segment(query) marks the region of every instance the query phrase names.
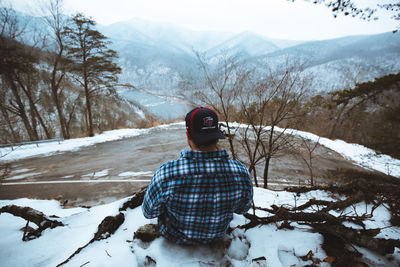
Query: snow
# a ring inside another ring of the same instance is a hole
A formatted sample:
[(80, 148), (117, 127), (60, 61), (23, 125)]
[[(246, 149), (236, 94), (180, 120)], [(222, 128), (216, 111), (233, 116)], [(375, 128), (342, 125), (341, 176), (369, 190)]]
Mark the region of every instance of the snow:
[(35, 169), (30, 168), (32, 169), (24, 169), (26, 168), (22, 169), (14, 170), (10, 173), (14, 174), (25, 173), (33, 170)]
[(27, 177), (35, 176), (43, 173), (41, 172), (29, 172), (31, 173), (27, 173), (13, 176), (8, 178), (4, 178), (4, 180), (18, 180), (23, 179)]
[[(83, 147), (94, 145), (100, 143), (119, 140), (136, 136), (148, 134), (155, 129), (165, 129), (185, 126), (183, 121), (178, 123), (166, 124), (146, 129), (126, 129), (106, 131), (93, 137), (88, 137), (66, 140), (60, 144), (57, 142), (40, 144), (40, 146), (32, 145), (19, 146), (16, 150), (12, 151), (11, 148), (0, 148), (0, 160), (6, 162), (37, 156), (45, 156), (57, 153), (69, 151), (75, 151)], [(313, 142), (318, 142), (322, 145), (338, 153), (348, 160), (352, 161), (357, 165), (370, 170), (374, 170), (400, 178), (400, 160), (391, 157), (387, 155), (378, 154), (373, 150), (358, 144), (351, 144), (341, 140), (333, 140), (326, 138), (307, 132), (290, 129), (285, 129), (275, 127), (276, 132), (284, 131), (289, 134), (297, 135), (310, 140)], [(122, 173), (118, 176), (150, 176), (150, 173), (146, 173), (139, 174), (132, 174)], [(231, 127), (244, 128), (248, 125), (234, 123), (230, 123)], [(105, 176), (108, 174), (99, 173), (95, 177)], [(87, 178), (93, 176), (93, 174), (87, 174)], [(267, 130), (271, 127), (264, 127)], [(19, 170), (20, 173), (26, 170)], [(14, 178), (16, 179), (23, 179), (24, 178)]]
[[(400, 178), (400, 160), (394, 158), (388, 155), (380, 154), (371, 149), (358, 144), (350, 143), (338, 139), (334, 140), (318, 136), (314, 134), (307, 132), (291, 129), (284, 129), (279, 127), (275, 127), (274, 130), (278, 132), (284, 131), (287, 134), (289, 134), (302, 137), (313, 142), (318, 142), (322, 145), (338, 153), (348, 160), (359, 166), (369, 170), (374, 170)], [(235, 128), (246, 128), (247, 125), (234, 122), (229, 125)], [(268, 126), (264, 130), (269, 130), (272, 128)]]
[[(195, 247), (176, 245), (162, 238), (158, 238), (150, 244), (145, 244), (138, 240), (133, 240), (133, 233), (141, 226), (148, 223), (156, 223), (156, 220), (148, 220), (143, 217), (140, 206), (137, 209), (124, 211), (125, 221), (110, 238), (92, 243), (75, 256), (64, 266), (125, 266), (144, 266), (150, 258), (156, 261), (158, 266), (217, 266), (224, 265), (228, 262), (234, 266), (251, 266), (253, 259), (265, 257), (267, 262), (261, 263), (270, 266), (301, 266), (313, 263), (309, 261), (303, 261), (299, 258), (311, 251), (316, 258), (322, 260), (327, 256), (321, 248), (322, 236), (311, 232), (309, 227), (292, 223), (294, 230), (280, 230), (276, 224), (255, 227), (246, 231), (235, 227), (245, 224), (248, 220), (240, 215), (235, 215), (231, 225), (235, 229), (230, 236), (232, 240), (228, 245), (202, 246)], [(90, 241), (104, 217), (118, 214), (122, 204), (127, 198), (110, 203), (89, 208), (74, 208), (64, 209), (57, 200), (39, 200), (23, 198), (14, 200), (0, 200), (0, 207), (7, 205), (29, 206), (49, 215), (56, 215), (66, 226), (46, 230), (41, 237), (27, 242), (23, 242), (21, 229), (27, 223), (23, 219), (4, 213), (0, 213), (0, 266), (55, 266), (65, 260), (80, 247)], [(1, 160), (8, 161), (74, 150), (99, 143), (117, 140), (150, 133), (153, 128), (164, 129), (176, 127), (183, 128), (183, 122), (146, 129), (127, 129), (104, 132), (94, 137), (68, 140), (61, 143), (22, 146), (10, 153), (10, 148), (0, 148), (0, 155), (5, 155)], [(376, 170), (400, 177), (400, 161), (385, 155), (378, 155), (372, 150), (356, 144), (350, 144), (340, 140), (333, 140), (322, 138), (310, 133), (286, 129), (287, 133), (298, 135), (325, 146), (339, 153), (344, 157), (365, 168)], [(254, 202), (256, 206), (268, 208), (272, 205), (283, 205), (289, 207), (299, 206), (311, 199), (329, 200), (340, 199), (338, 195), (334, 196), (324, 191), (317, 190), (298, 195), (294, 193), (254, 188)], [(362, 202), (347, 209), (343, 213), (350, 215), (372, 214), (372, 218), (365, 220), (366, 229), (383, 228), (377, 237), (382, 238), (400, 239), (400, 227), (389, 227), (390, 213), (384, 205), (373, 210), (373, 205)], [(137, 172), (124, 172), (117, 175), (124, 179), (112, 180), (97, 179), (89, 180), (67, 180), (73, 176), (65, 176), (62, 180), (52, 181), (24, 182), (23, 184), (56, 183), (109, 183), (116, 182), (137, 183), (147, 182), (151, 180), (128, 179), (139, 176), (152, 176), (152, 171), (141, 171)], [(391, 262), (360, 247), (359, 249), (374, 266), (397, 266), (400, 261), (400, 250), (396, 249)], [(39, 174), (30, 172), (34, 169), (19, 169), (10, 172), (14, 175), (7, 180), (16, 180)], [(88, 177), (100, 178), (109, 175), (110, 168), (84, 175)], [(257, 210), (256, 216), (269, 216), (269, 212)], [(356, 229), (360, 227), (349, 223), (345, 225)], [(21, 184), (23, 183), (5, 183), (1, 185)], [(330, 266), (323, 262), (319, 266)], [(284, 131), (280, 127), (276, 131)], [(36, 227), (32, 222), (30, 227)], [(245, 127), (237, 124), (236, 127)]]
[(107, 169), (100, 171), (91, 173), (84, 175), (80, 176), (83, 177), (94, 177), (94, 178), (107, 176), (109, 172), (109, 170), (113, 170), (111, 169)]
[[(322, 261), (327, 256), (321, 247), (323, 239), (320, 234), (311, 232), (307, 226), (292, 223), (294, 230), (279, 230), (276, 224), (255, 227), (246, 231), (236, 228), (230, 235), (230, 244), (227, 235), (221, 244), (197, 246), (184, 246), (171, 243), (163, 238), (159, 238), (150, 243), (144, 243), (139, 240), (133, 240), (133, 234), (140, 226), (150, 223), (156, 223), (155, 219), (149, 220), (144, 218), (141, 211), (141, 207), (123, 212), (126, 220), (112, 236), (106, 239), (94, 242), (72, 258), (65, 266), (93, 266), (144, 266), (149, 257), (161, 267), (178, 266), (196, 267), (201, 266), (219, 266), (228, 263), (236, 267), (252, 266), (252, 259), (266, 257), (266, 266), (302, 266), (313, 263), (309, 261), (303, 261), (298, 257), (307, 255), (311, 250), (314, 256)], [(118, 214), (121, 206), (128, 198), (122, 199), (111, 203), (90, 208), (77, 208), (63, 209), (57, 200), (37, 200), (24, 198), (15, 200), (0, 200), (0, 207), (7, 205), (29, 206), (46, 214), (59, 216), (58, 220), (62, 222), (67, 226), (45, 230), (40, 238), (25, 242), (21, 240), (23, 233), (19, 229), (25, 226), (26, 222), (22, 219), (6, 213), (0, 213), (0, 250), (1, 266), (38, 266), (55, 266), (62, 262), (75, 252), (75, 250), (89, 242), (97, 230), (97, 226), (106, 216)], [(293, 193), (283, 191), (279, 192), (258, 188), (254, 188), (254, 199), (256, 206), (269, 208), (272, 204), (290, 206), (300, 205), (311, 198), (331, 201), (333, 196), (323, 191), (313, 191), (297, 196)], [(387, 266), (395, 266), (400, 262), (399, 255), (394, 255), (394, 261), (390, 262), (386, 259), (365, 249), (360, 249), (366, 258), (375, 266), (379, 264)], [(371, 227), (387, 225), (387, 209), (382, 206), (374, 211), (373, 218), (366, 220), (372, 223)], [(248, 220), (241, 215), (235, 215), (230, 227), (246, 224)], [(392, 231), (387, 233), (391, 239), (400, 239), (400, 227), (390, 227)], [(361, 214), (365, 209), (365, 203), (359, 203), (353, 212)], [(329, 263), (321, 262), (320, 266), (329, 266)]]
[[(119, 140), (136, 136), (149, 134), (153, 129), (165, 129), (185, 126), (183, 121), (178, 123), (166, 124), (146, 129), (125, 129), (106, 131), (93, 137), (89, 137), (66, 140), (60, 144), (57, 142), (40, 144), (40, 146), (32, 145), (25, 145), (20, 147), (13, 151), (9, 148), (0, 148), (0, 157), (1, 161), (7, 162), (36, 156), (40, 155), (45, 156), (57, 153), (69, 151), (75, 151), (83, 147), (94, 145), (100, 143)], [(373, 150), (358, 144), (353, 144), (340, 140), (333, 140), (315, 135), (311, 133), (297, 130), (275, 127), (276, 132), (284, 131), (289, 134), (300, 136), (314, 142), (318, 142), (322, 145), (340, 154), (348, 160), (352, 161), (357, 165), (370, 170), (376, 170), (396, 177), (400, 177), (400, 160), (391, 157), (387, 155), (378, 154)], [(231, 126), (238, 128), (245, 128), (247, 125), (235, 123), (230, 123)], [(140, 175), (145, 176), (150, 175), (148, 172), (141, 174), (134, 174), (130, 175), (126, 174), (128, 176), (136, 176)], [(264, 127), (267, 130), (271, 127)], [(88, 177), (93, 175), (87, 174)], [(119, 176), (125, 176), (121, 174)]]
[[(1, 161), (7, 162), (37, 156), (47, 156), (56, 153), (71, 151), (75, 151), (81, 148), (105, 142), (114, 141), (135, 136), (148, 134), (155, 129), (165, 129), (185, 126), (183, 121), (178, 123), (166, 124), (146, 129), (126, 129), (106, 131), (93, 137), (89, 137), (66, 140), (60, 144), (57, 142), (40, 144), (40, 146), (32, 145), (27, 145), (21, 146), (13, 151), (9, 148), (0, 148), (0, 157)], [(373, 150), (358, 144), (353, 144), (340, 140), (333, 140), (315, 135), (311, 133), (297, 130), (275, 127), (275, 130), (279, 132), (284, 131), (289, 134), (303, 137), (314, 142), (318, 142), (322, 145), (342, 155), (344, 158), (353, 162), (357, 165), (370, 170), (374, 170), (400, 178), (400, 160), (391, 157), (387, 155), (378, 154)], [(150, 172), (128, 174), (128, 172), (119, 174), (119, 176), (150, 176)], [(238, 128), (245, 128), (247, 125), (235, 123), (231, 123), (231, 126)], [(94, 174), (95, 177), (107, 176), (106, 169), (101, 172)], [(25, 176), (21, 176), (14, 179), (23, 179)], [(87, 174), (86, 177), (92, 177), (93, 174)], [(264, 127), (267, 130), (271, 127)], [(25, 169), (18, 172), (25, 172)]]
[(95, 180), (62, 180), (44, 181), (24, 182), (17, 182), (13, 183), (13, 182), (4, 183), (0, 183), (1, 186), (20, 185), (29, 185), (36, 184), (34, 185), (41, 184), (57, 184), (78, 183), (148, 183), (152, 180), (148, 179), (123, 179), (125, 180), (119, 179), (106, 180), (102, 179), (97, 179)]
[(127, 171), (129, 172), (124, 172), (117, 175), (121, 177), (125, 177), (142, 176), (147, 176), (152, 177), (153, 173), (152, 171), (143, 171), (135, 172)]
[(340, 140), (333, 140), (326, 138), (318, 136), (314, 134), (302, 131), (293, 130), (289, 130), (292, 134), (304, 137), (314, 142), (318, 142), (322, 145), (326, 147), (335, 151), (340, 154), (345, 158), (352, 161), (358, 165), (367, 169), (371, 169), (379, 171), (396, 177), (400, 177), (400, 160), (393, 158), (390, 156), (381, 154), (377, 154), (374, 150), (370, 149), (358, 144), (347, 143), (347, 142)]

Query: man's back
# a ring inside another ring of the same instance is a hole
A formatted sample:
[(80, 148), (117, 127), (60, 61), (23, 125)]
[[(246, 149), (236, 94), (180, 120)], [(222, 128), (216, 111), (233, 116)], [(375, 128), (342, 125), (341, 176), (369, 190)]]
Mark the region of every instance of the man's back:
[(182, 151), (179, 159), (165, 163), (155, 173), (144, 200), (142, 208), (145, 217), (150, 218), (158, 217), (160, 233), (168, 239), (177, 243), (190, 244), (206, 244), (222, 237), (225, 233), (234, 213), (241, 214), (247, 212), (250, 207), (253, 194), (251, 177), (247, 169), (243, 164), (228, 158), (228, 153), (223, 150), (209, 152), (197, 151)]

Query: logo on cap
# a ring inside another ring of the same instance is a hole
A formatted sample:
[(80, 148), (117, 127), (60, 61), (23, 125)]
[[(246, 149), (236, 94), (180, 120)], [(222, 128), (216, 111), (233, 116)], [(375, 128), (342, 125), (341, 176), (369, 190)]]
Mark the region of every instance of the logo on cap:
[(203, 118), (203, 125), (202, 129), (216, 128), (214, 126), (213, 128), (213, 123), (214, 119), (212, 117), (208, 116), (208, 117)]

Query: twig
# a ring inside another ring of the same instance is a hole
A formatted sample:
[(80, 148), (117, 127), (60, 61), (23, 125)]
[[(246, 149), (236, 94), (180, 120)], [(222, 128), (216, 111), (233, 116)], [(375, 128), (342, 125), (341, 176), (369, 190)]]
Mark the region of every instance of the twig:
[(24, 233), (22, 239), (22, 241), (26, 241), (26, 234), (29, 224), (29, 220), (27, 220), (27, 222), (25, 226)]

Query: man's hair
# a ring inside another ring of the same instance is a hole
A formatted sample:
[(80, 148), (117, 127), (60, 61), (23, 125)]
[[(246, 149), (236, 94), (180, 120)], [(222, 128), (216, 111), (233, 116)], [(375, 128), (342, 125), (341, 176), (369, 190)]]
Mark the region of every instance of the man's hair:
[(196, 146), (197, 147), (201, 149), (202, 149), (206, 148), (210, 146), (214, 146), (218, 143), (219, 139), (217, 139), (210, 141), (206, 143), (198, 143), (196, 142), (192, 139), (193, 142)]

